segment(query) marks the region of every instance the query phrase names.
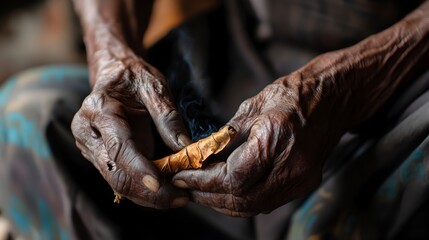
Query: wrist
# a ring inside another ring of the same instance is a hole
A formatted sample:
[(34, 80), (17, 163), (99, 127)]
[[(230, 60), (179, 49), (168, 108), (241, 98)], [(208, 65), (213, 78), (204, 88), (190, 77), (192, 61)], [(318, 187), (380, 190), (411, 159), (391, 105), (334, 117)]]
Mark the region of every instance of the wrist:
[(90, 82), (91, 86), (95, 85), (100, 76), (104, 76), (107, 74), (121, 71), (125, 69), (129, 66), (131, 62), (143, 61), (139, 56), (135, 54), (132, 50), (125, 45), (119, 43), (114, 47), (104, 47), (97, 46), (96, 50), (94, 49), (91, 53), (87, 53), (87, 58), (90, 71)]
[(152, 4), (152, 0), (143, 0), (145, 1), (135, 0), (126, 1), (118, 0), (73, 0), (76, 11), (79, 17), (84, 34), (86, 44), (92, 44), (90, 43), (105, 45), (104, 41), (112, 36), (117, 39), (123, 44), (129, 46), (137, 55), (141, 55), (143, 51), (143, 35), (149, 22), (149, 18), (151, 14)]
[(351, 93), (351, 89), (345, 80), (343, 69), (347, 68), (343, 58), (339, 52), (333, 52), (318, 56), (305, 66), (292, 74), (277, 80), (274, 84), (280, 84), (286, 88), (291, 92), (290, 96), (284, 96), (294, 102), (301, 116), (303, 122), (307, 125), (316, 125), (321, 128), (323, 124), (334, 125), (339, 134), (345, 131), (350, 125), (350, 112), (348, 106), (352, 105)]
[(338, 101), (334, 109), (348, 115), (349, 128), (360, 124), (375, 114), (393, 93), (427, 70), (429, 57), (429, 47), (427, 43), (429, 39), (429, 16), (427, 9), (420, 8), (387, 30), (369, 37), (361, 42), (351, 47), (337, 51), (324, 54), (319, 56), (298, 71), (302, 80), (314, 88), (329, 90), (321, 92), (321, 102), (325, 98), (329, 101)]

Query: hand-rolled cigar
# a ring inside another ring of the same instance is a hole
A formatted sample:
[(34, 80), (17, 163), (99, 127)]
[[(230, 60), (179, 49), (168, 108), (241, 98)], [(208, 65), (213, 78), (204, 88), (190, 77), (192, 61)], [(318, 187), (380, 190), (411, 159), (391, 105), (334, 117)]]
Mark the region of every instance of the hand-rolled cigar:
[(225, 126), (217, 132), (212, 133), (211, 135), (194, 143), (189, 145), (176, 153), (152, 162), (161, 170), (161, 172), (166, 175), (170, 175), (186, 169), (196, 169), (201, 168), (204, 161), (210, 156), (218, 153), (223, 150), (236, 134), (236, 130), (230, 126)]

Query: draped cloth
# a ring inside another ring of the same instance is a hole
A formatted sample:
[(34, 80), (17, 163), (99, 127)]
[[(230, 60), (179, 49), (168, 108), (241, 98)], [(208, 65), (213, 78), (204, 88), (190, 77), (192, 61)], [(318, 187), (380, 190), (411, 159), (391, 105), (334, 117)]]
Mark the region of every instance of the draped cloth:
[[(125, 200), (119, 205), (113, 204), (113, 192), (94, 167), (82, 157), (74, 142), (70, 127), (72, 117), (90, 91), (88, 83), (88, 69), (84, 66), (47, 66), (28, 70), (9, 79), (0, 90), (0, 208), (12, 223), (15, 234), (26, 239), (218, 239), (406, 239), (420, 239), (429, 236), (429, 230), (425, 225), (429, 212), (429, 72), (418, 77), (408, 87), (398, 91), (368, 123), (357, 130), (346, 133), (325, 162), (323, 180), (319, 188), (304, 198), (288, 203), (268, 214), (263, 214), (247, 219), (227, 217), (204, 207), (191, 204), (185, 208), (159, 211), (139, 206)], [(219, 36), (219, 24), (227, 25), (228, 20), (216, 22), (212, 19), (229, 19), (223, 10), (218, 13), (196, 19), (172, 32), (148, 52), (149, 61), (161, 70), (168, 78), (194, 76), (189, 80), (197, 93), (204, 97), (216, 117), (225, 105), (223, 96), (228, 96), (228, 90), (239, 83), (247, 82), (246, 87), (260, 88), (262, 83), (254, 79), (250, 66), (244, 59), (233, 33), (226, 31), (226, 35)], [(280, 66), (289, 66), (283, 57), (259, 52), (257, 56), (264, 56), (270, 61), (260, 60), (275, 70), (271, 63), (275, 62)], [(226, 116), (217, 116), (221, 121), (227, 119), (241, 100), (252, 95), (249, 93), (237, 96), (236, 104), (231, 100), (230, 112), (226, 111)], [(304, 59), (311, 58), (317, 52), (294, 50), (294, 54)], [(225, 60), (214, 65), (220, 58)]]

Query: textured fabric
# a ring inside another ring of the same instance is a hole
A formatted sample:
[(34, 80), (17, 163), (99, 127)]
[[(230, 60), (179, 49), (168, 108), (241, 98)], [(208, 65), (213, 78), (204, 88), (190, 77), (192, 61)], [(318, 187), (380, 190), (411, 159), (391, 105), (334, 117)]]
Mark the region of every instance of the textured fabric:
[[(186, 209), (175, 209), (167, 211), (158, 211), (138, 206), (125, 200), (119, 205), (113, 203), (113, 192), (95, 168), (81, 156), (74, 144), (74, 139), (70, 130), (71, 119), (80, 106), (84, 98), (89, 93), (88, 74), (86, 67), (60, 66), (53, 66), (29, 70), (7, 81), (0, 91), (1, 114), (0, 127), (0, 165), (0, 207), (13, 224), (14, 232), (25, 239), (151, 239), (170, 239), (174, 237), (190, 239), (228, 239), (232, 236), (246, 236), (248, 230), (239, 230), (245, 221), (216, 214), (215, 218), (236, 227), (233, 233), (223, 232), (221, 226), (209, 226), (207, 219), (214, 213), (206, 209), (198, 210), (198, 214), (194, 213), (198, 207), (192, 206)], [(188, 232), (188, 225), (201, 226), (194, 231)]]
[(244, 0), (251, 3), (255, 17), (258, 19), (259, 27), (254, 29), (261, 39), (268, 39), (282, 42), (286, 41), (315, 50), (326, 51), (345, 47), (358, 41), (369, 35), (383, 30), (402, 18), (403, 16), (423, 2), (420, 0), (412, 0), (408, 1), (398, 0), (321, 0), (313, 1), (291, 0)]
[[(394, 116), (373, 134), (346, 135), (326, 163), (324, 181), (320, 188), (304, 200), (292, 202), (267, 215), (260, 215), (252, 219), (229, 218), (204, 208), (192, 205), (188, 208), (169, 212), (146, 209), (126, 202), (118, 206), (113, 204), (111, 190), (93, 167), (79, 155), (68, 127), (72, 116), (89, 90), (87, 84), (87, 72), (86, 68), (58, 66), (31, 70), (9, 80), (0, 92), (1, 108), (1, 133), (0, 206), (12, 222), (16, 232), (26, 239), (125, 239), (132, 236), (140, 236), (152, 239), (169, 236), (175, 230), (174, 235), (180, 235), (189, 239), (208, 238), (257, 239), (310, 239), (314, 237), (340, 239), (394, 239), (399, 236), (418, 239), (429, 233), (417, 223), (409, 224), (424, 216), (428, 216), (429, 122), (429, 104), (428, 100), (429, 74), (424, 76), (398, 98), (389, 109), (395, 109), (386, 116)], [(186, 224), (199, 225), (202, 232), (186, 232)], [(172, 232), (157, 232), (158, 226), (173, 225)]]
[[(419, 213), (429, 217), (428, 205), (429, 186), (429, 101), (422, 102), (420, 98), (426, 98), (422, 91), (429, 92), (429, 74), (426, 74), (413, 84), (425, 87), (418, 89), (411, 87), (401, 95), (389, 109), (399, 111), (394, 114), (391, 110), (387, 116), (396, 115), (397, 118), (383, 121), (383, 125), (374, 126), (371, 132), (358, 135), (349, 135), (344, 137), (325, 166), (325, 180), (318, 190), (305, 200), (293, 217), (290, 231), (288, 235), (290, 239), (307, 239), (312, 237), (342, 239), (402, 239), (397, 236), (402, 236), (408, 239), (421, 239), (429, 237), (429, 231), (420, 224), (408, 225)], [(415, 108), (411, 113), (405, 106), (412, 105), (410, 96), (414, 95), (414, 102), (421, 102), (420, 106)], [(404, 106), (405, 108), (395, 107)]]
[[(26, 239), (262, 239), (421, 239), (429, 236), (427, 227), (423, 227), (429, 215), (428, 193), (429, 147), (429, 74), (424, 75), (392, 99), (368, 125), (351, 134), (345, 135), (325, 164), (324, 179), (320, 187), (306, 198), (289, 203), (266, 215), (262, 214), (250, 219), (229, 218), (203, 207), (191, 205), (187, 208), (161, 211), (144, 208), (125, 201), (119, 205), (113, 204), (113, 192), (93, 166), (80, 155), (70, 131), (70, 122), (85, 96), (89, 93), (87, 68), (83, 67), (54, 66), (26, 71), (7, 81), (0, 89), (0, 207), (13, 224), (16, 233)], [(223, 76), (251, 81), (248, 86), (244, 86), (234, 93), (239, 96), (244, 87), (253, 87), (248, 66), (234, 47), (210, 34), (218, 35), (212, 21), (199, 20), (196, 24), (171, 34), (148, 54), (154, 64), (170, 78), (194, 76), (193, 82), (201, 92), (216, 100), (211, 105), (223, 106), (216, 98), (223, 93), (218, 85)], [(159, 53), (172, 41), (178, 40), (177, 49), (183, 50), (177, 55)], [(227, 56), (228, 62), (217, 62), (213, 60)], [(286, 61), (281, 57), (276, 57), (277, 62)], [(189, 233), (190, 224), (195, 231)], [(172, 61), (165, 63), (166, 58)]]

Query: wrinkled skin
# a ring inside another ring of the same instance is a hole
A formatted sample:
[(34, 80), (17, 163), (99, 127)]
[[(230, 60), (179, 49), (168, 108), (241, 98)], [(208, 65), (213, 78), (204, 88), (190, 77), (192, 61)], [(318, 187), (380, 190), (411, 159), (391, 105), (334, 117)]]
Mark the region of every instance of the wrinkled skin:
[[(218, 163), (203, 170), (183, 171), (176, 175), (174, 179), (177, 186), (192, 189), (192, 200), (198, 203), (209, 206), (227, 215), (244, 217), (270, 211), (287, 202), (305, 195), (317, 187), (321, 179), (322, 161), (327, 152), (337, 141), (345, 127), (333, 113), (330, 117), (328, 114), (320, 115), (324, 111), (329, 113), (332, 103), (325, 104), (324, 99), (328, 97), (323, 88), (316, 89), (317, 80), (303, 81), (298, 73), (278, 80), (274, 83), (268, 86), (256, 96), (245, 101), (240, 107), (235, 116), (228, 124), (233, 127), (247, 140), (234, 150), (225, 162)], [(328, 96), (333, 101), (337, 96), (332, 96)], [(325, 93), (325, 97), (319, 96)]]
[[(374, 35), (352, 47), (318, 56), (301, 69), (270, 84), (257, 95), (244, 102), (228, 124), (235, 128), (244, 140), (224, 161), (200, 170), (188, 170), (180, 172), (173, 178), (174, 185), (186, 189), (190, 189), (192, 201), (212, 208), (222, 213), (233, 216), (246, 217), (270, 211), (290, 201), (304, 196), (317, 187), (321, 179), (323, 161), (345, 131), (364, 122), (374, 115), (393, 93), (399, 89), (413, 76), (420, 71), (418, 66), (423, 63), (428, 68), (429, 48), (429, 32), (428, 15), (422, 15), (423, 11), (429, 12), (429, 4), (425, 4), (418, 14), (412, 14), (396, 25), (384, 32)], [(402, 66), (414, 66), (406, 70)]]
[[(279, 79), (268, 86), (256, 96), (245, 101), (228, 124), (235, 128), (239, 135), (234, 143), (239, 146), (224, 161), (200, 170), (182, 171), (173, 177), (174, 186), (161, 177), (159, 172), (150, 161), (154, 145), (149, 128), (151, 120), (167, 146), (176, 151), (190, 143), (179, 116), (173, 105), (162, 75), (143, 60), (135, 57), (127, 58), (126, 41), (119, 36), (123, 33), (121, 27), (98, 16), (97, 9), (110, 10), (118, 9), (98, 2), (74, 0), (82, 5), (99, 4), (92, 8), (80, 7), (82, 16), (93, 15), (85, 21), (89, 61), (91, 65), (91, 77), (94, 87), (73, 120), (72, 129), (78, 146), (86, 158), (92, 162), (115, 191), (138, 204), (156, 208), (180, 207), (187, 203), (189, 194), (192, 201), (210, 207), (227, 215), (245, 217), (272, 210), (294, 199), (304, 196), (315, 188), (320, 183), (323, 161), (340, 137), (347, 129), (363, 122), (373, 115), (390, 96), (420, 71), (418, 65), (428, 68), (429, 56), (429, 1), (397, 24), (347, 49), (321, 55), (293, 74)], [(98, 20), (101, 27), (93, 27), (94, 19)], [(90, 31), (107, 29), (102, 32)], [(103, 56), (103, 51), (111, 52)]]
[(150, 120), (152, 119), (159, 133), (166, 144), (172, 149), (177, 151), (190, 142), (181, 119), (173, 105), (167, 89), (164, 77), (155, 69), (140, 59), (134, 58), (125, 60), (112, 62), (102, 67), (94, 77), (99, 79), (96, 83), (91, 93), (84, 101), (81, 108), (74, 117), (72, 124), (72, 129), (76, 142), (84, 157), (90, 160), (116, 192), (141, 205), (156, 208), (162, 208), (177, 207), (186, 203), (187, 193), (174, 187), (169, 183), (163, 182), (158, 171), (148, 159), (153, 155), (153, 143)]

